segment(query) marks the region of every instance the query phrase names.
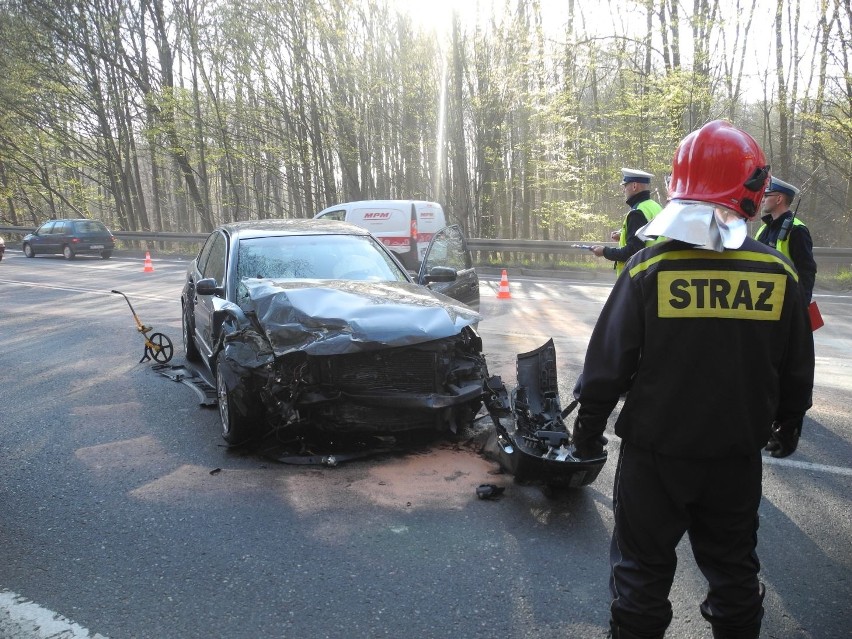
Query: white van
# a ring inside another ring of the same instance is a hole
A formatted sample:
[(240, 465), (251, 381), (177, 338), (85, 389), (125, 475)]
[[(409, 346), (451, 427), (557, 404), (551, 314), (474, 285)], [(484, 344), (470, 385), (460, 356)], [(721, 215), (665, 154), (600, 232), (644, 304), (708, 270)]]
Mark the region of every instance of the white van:
[(395, 253), (405, 267), (416, 271), (434, 234), (446, 226), (446, 217), (440, 204), (434, 202), (411, 200), (365, 200), (333, 205), (319, 212), (314, 218), (332, 219), (353, 223), (368, 230), (384, 244)]

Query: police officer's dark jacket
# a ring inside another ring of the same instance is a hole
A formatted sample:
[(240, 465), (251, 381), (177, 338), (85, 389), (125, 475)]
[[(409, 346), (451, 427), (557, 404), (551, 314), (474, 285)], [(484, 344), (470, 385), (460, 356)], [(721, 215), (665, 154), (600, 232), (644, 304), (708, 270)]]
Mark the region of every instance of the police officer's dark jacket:
[(651, 218), (659, 212), (662, 208), (657, 202), (651, 199), (650, 191), (645, 190), (635, 194), (625, 201), (630, 208), (623, 223), (622, 236), (625, 240), (625, 245), (618, 247), (605, 247), (602, 254), (606, 259), (616, 261), (616, 268), (619, 263), (624, 263), (633, 255), (646, 246), (645, 242), (636, 236), (637, 231), (643, 227)]
[(607, 418), (623, 393), (628, 392), (614, 428), (617, 436), (640, 447), (666, 455), (697, 458), (756, 453), (768, 442), (772, 422), (801, 419), (810, 405), (814, 371), (813, 338), (794, 267), (784, 256), (749, 237), (740, 249), (718, 252), (693, 248), (682, 242), (670, 240), (644, 249), (631, 258), (616, 282), (593, 331), (586, 357), (579, 396), (581, 407), (578, 413), (585, 434), (604, 432)]
[(794, 218), (796, 223), (790, 227), (787, 237), (784, 241), (779, 241), (779, 234), (786, 221), (793, 219), (793, 213), (789, 210), (774, 220), (771, 215), (766, 215), (761, 218), (763, 224), (755, 234), (755, 238), (762, 243), (775, 248), (790, 258), (797, 269), (804, 294), (804, 301), (807, 305), (811, 300), (817, 271), (817, 266), (813, 253), (813, 241), (808, 229), (799, 218)]

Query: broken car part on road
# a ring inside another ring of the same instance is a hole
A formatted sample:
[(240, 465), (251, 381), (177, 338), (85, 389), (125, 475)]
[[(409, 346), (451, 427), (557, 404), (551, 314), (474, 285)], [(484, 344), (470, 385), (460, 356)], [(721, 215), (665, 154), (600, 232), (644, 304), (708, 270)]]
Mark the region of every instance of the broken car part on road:
[(606, 450), (601, 457), (590, 459), (579, 459), (564, 420), (577, 406), (574, 400), (565, 410), (561, 408), (558, 390), (555, 347), (552, 339), (535, 350), (517, 356), (517, 386), (507, 401), (506, 392), (498, 378), (489, 379), (492, 391), (489, 409), (495, 427), (482, 452), (496, 461), (519, 482), (540, 482), (553, 487), (578, 487), (590, 484), (597, 478), (607, 459)]

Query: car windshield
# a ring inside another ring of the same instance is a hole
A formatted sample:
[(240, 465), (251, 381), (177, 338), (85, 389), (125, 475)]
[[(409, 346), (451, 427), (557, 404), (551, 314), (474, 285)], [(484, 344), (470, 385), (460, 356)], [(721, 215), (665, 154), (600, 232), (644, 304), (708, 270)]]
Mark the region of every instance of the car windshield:
[(370, 236), (346, 235), (306, 235), (302, 236), (280, 236), (245, 239), (239, 242), (237, 269), (238, 281), (247, 278), (296, 279), (334, 279), (368, 281), (408, 281), (406, 274)]

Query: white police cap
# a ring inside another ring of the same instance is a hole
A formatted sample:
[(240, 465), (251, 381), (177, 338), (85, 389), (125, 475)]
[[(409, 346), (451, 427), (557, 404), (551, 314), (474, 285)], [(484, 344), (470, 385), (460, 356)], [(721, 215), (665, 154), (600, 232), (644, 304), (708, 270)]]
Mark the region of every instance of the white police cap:
[(792, 185), (773, 176), (770, 181), (765, 190), (765, 194), (776, 193), (783, 193), (793, 198), (799, 193), (799, 189)]
[(640, 170), (628, 168), (621, 168), (622, 176), (621, 184), (624, 185), (631, 182), (637, 182), (647, 184), (649, 184), (653, 176), (653, 174)]

